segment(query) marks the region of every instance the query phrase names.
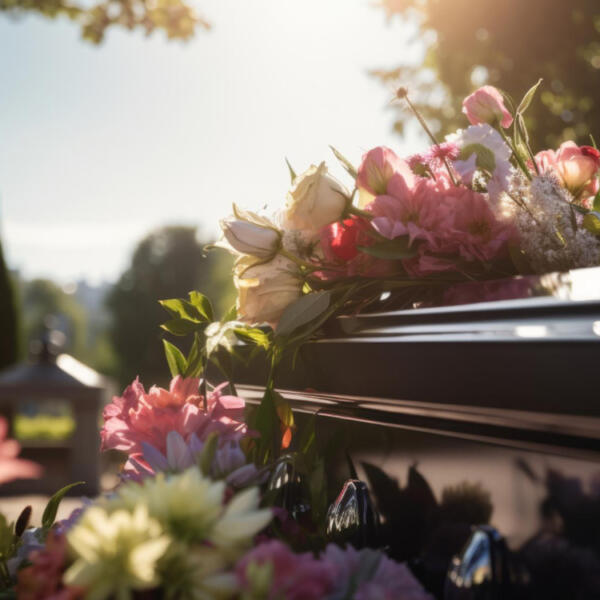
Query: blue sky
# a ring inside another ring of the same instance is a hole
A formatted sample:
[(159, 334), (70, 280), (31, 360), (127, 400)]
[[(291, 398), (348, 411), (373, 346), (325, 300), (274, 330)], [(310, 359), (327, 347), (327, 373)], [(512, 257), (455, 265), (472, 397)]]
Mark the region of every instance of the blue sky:
[(288, 156), (297, 171), (323, 159), (333, 162), (326, 145), (333, 144), (355, 162), (367, 148), (385, 143), (407, 153), (410, 147), (391, 132), (394, 113), (388, 107), (392, 92), (367, 75), (367, 70), (415, 60), (420, 50), (407, 42), (412, 26), (397, 20), (387, 24), (384, 13), (367, 0), (198, 0), (198, 7), (215, 27), (187, 43), (166, 41), (160, 33), (146, 39), (141, 33), (111, 31), (100, 48), (83, 42), (75, 24), (30, 16), (15, 22), (0, 14), (0, 230), (10, 266), (30, 276), (48, 276), (64, 282), (81, 277), (94, 281), (116, 279), (125, 266), (137, 241), (152, 228), (165, 223), (184, 223), (200, 226), (207, 236), (215, 235), (217, 220), (228, 213), (232, 202), (252, 207), (264, 205), (278, 207), (284, 200), (289, 180), (283, 157)]

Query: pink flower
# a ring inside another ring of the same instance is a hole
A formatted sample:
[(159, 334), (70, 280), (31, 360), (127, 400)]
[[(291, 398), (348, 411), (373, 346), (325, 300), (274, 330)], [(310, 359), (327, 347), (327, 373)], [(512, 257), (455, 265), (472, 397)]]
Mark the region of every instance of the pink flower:
[(553, 173), (565, 188), (569, 190), (576, 200), (588, 206), (598, 192), (600, 184), (597, 177), (600, 166), (600, 152), (591, 146), (577, 146), (573, 141), (567, 141), (562, 144), (557, 151), (547, 150), (539, 152), (535, 157), (536, 164), (542, 173)]
[(512, 226), (501, 222), (496, 218), (487, 200), (483, 195), (466, 188), (456, 188), (461, 192), (452, 197), (453, 202), (454, 226), (456, 233), (455, 239), (460, 255), (467, 260), (476, 260), (487, 262), (506, 254), (508, 246), (508, 241), (514, 238), (516, 234)]
[(358, 188), (363, 189), (375, 196), (388, 193), (388, 184), (394, 175), (401, 175), (410, 187), (414, 181), (414, 176), (408, 164), (397, 156), (391, 149), (382, 146), (372, 149), (363, 156), (361, 164), (358, 170), (358, 174), (356, 182)]
[(219, 433), (221, 443), (231, 440), (238, 440), (247, 433), (247, 428), (243, 420), (244, 399), (234, 396), (222, 395), (221, 391), (225, 384), (214, 389), (207, 397), (207, 413), (203, 407), (203, 398), (198, 394), (199, 380), (194, 378), (186, 379), (177, 376), (171, 382), (169, 391), (154, 386), (147, 393), (137, 378), (124, 392), (122, 397), (114, 397), (112, 402), (104, 408), (104, 426), (101, 431), (102, 450), (114, 449), (124, 451), (131, 455), (140, 456), (143, 452), (143, 442), (147, 443), (163, 454), (166, 453), (168, 432), (176, 431), (187, 441), (193, 433), (202, 441), (212, 432)]
[(487, 123), (493, 125), (497, 122), (504, 128), (509, 128), (514, 119), (506, 107), (501, 93), (493, 86), (486, 85), (480, 88), (464, 99), (463, 104), (463, 111), (472, 125)]
[(20, 479), (39, 478), (41, 474), (41, 467), (32, 461), (17, 458), (20, 451), (20, 445), (15, 439), (6, 439), (8, 429), (8, 425), (6, 419), (0, 417), (0, 484), (6, 483), (16, 479)]
[(273, 540), (261, 544), (253, 549), (241, 559), (236, 568), (237, 576), (241, 586), (246, 589), (252, 589), (252, 569), (247, 568), (253, 564), (258, 566), (272, 564), (272, 580), (269, 587), (269, 594), (265, 598), (269, 600), (319, 600), (327, 596), (334, 584), (335, 570), (334, 566), (326, 561), (315, 559), (310, 553), (296, 554), (285, 544), (277, 540)]
[(19, 571), (16, 589), (18, 598), (25, 600), (72, 600), (83, 597), (83, 590), (71, 587), (64, 587), (61, 582), (63, 573), (67, 560), (67, 544), (65, 536), (52, 531), (48, 535), (45, 548), (31, 553), (28, 557), (31, 565)]
[(333, 544), (329, 544), (321, 557), (335, 568), (335, 579), (336, 585), (333, 592), (328, 598), (332, 600), (339, 600), (350, 597), (356, 600), (432, 600), (406, 566), (390, 559), (380, 552), (370, 549), (357, 550), (350, 545), (343, 549)]

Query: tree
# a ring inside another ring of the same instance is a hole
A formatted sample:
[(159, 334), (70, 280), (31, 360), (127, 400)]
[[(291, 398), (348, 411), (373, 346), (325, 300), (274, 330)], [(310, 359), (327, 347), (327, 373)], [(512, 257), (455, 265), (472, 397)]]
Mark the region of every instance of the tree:
[(130, 30), (141, 29), (148, 35), (157, 29), (164, 30), (170, 39), (187, 39), (193, 36), (198, 28), (209, 29), (211, 25), (196, 13), (190, 4), (185, 0), (158, 0), (151, 2), (144, 0), (119, 0), (115, 2), (108, 0), (77, 1), (65, 0), (0, 0), (0, 10), (16, 17), (29, 12), (34, 12), (50, 18), (65, 16), (78, 24), (81, 28), (83, 38), (93, 43), (101, 43), (107, 29), (118, 25)]
[[(518, 98), (541, 77), (545, 79), (541, 92), (526, 116), (533, 141), (550, 148), (569, 138), (589, 145), (589, 134), (600, 134), (600, 5), (599, 0), (526, 0), (478, 0), (381, 0), (390, 17), (396, 14), (415, 19), (419, 25), (419, 40), (428, 46), (422, 64), (372, 72), (381, 79), (394, 81), (409, 88), (411, 98), (434, 128), (445, 133), (465, 125), (460, 109), (462, 99), (476, 87), (485, 83), (495, 85)], [(402, 130), (402, 122), (410, 117), (405, 113), (400, 118), (397, 129)]]
[(19, 348), (18, 339), (18, 318), (14, 292), (9, 272), (5, 263), (1, 243), (0, 246), (0, 369), (8, 366), (16, 362)]
[(22, 282), (21, 299), (24, 327), (24, 337), (26, 343), (41, 338), (47, 329), (55, 329), (62, 332), (65, 337), (64, 350), (72, 354), (79, 359), (86, 359), (86, 337), (87, 321), (85, 311), (73, 296), (67, 293), (52, 281), (43, 279)]
[(169, 226), (153, 232), (141, 241), (134, 252), (130, 266), (121, 277), (108, 297), (108, 307), (112, 317), (111, 338), (117, 357), (116, 374), (122, 385), (128, 384), (138, 374), (143, 381), (155, 381), (164, 382), (168, 374), (161, 339), (164, 335), (158, 326), (169, 318), (157, 300), (185, 296), (189, 291), (199, 290), (206, 294), (223, 313), (234, 300), (231, 280), (232, 262), (226, 253), (217, 251), (205, 253), (202, 243), (197, 240), (195, 227)]

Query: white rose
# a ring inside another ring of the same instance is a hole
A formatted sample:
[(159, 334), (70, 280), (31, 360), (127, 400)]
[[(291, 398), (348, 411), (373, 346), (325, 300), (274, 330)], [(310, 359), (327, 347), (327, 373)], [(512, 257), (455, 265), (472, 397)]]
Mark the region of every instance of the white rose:
[(235, 284), (238, 291), (237, 307), (240, 318), (244, 321), (252, 323), (268, 323), (275, 325), (286, 307), (293, 302), (301, 295), (302, 281), (299, 276), (297, 266), (291, 261), (279, 255), (270, 261), (247, 268), (247, 261), (239, 261), (236, 267)]
[(294, 184), (288, 195), (288, 199), (283, 221), (284, 228), (303, 231), (310, 237), (316, 238), (321, 228), (340, 219), (349, 203), (349, 193), (343, 185), (328, 173), (325, 163), (323, 161), (318, 167), (313, 165), (306, 171), (294, 179)]
[(258, 258), (269, 260), (275, 256), (279, 249), (281, 244), (281, 233), (272, 227), (267, 227), (232, 217), (220, 221), (221, 227), (225, 238), (231, 247), (239, 253), (251, 255)]

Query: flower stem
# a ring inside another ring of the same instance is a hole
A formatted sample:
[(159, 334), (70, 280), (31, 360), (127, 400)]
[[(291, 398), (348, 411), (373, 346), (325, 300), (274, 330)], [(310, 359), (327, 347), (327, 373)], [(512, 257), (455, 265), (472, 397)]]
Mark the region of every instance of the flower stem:
[(521, 157), (517, 151), (509, 137), (506, 134), (502, 127), (497, 128), (506, 144), (509, 146), (516, 161), (526, 177), (530, 180), (532, 179), (531, 174), (529, 170)]
[(300, 267), (306, 268), (312, 272), (320, 269), (316, 266), (314, 264), (307, 261), (303, 260), (296, 256), (292, 253), (280, 247), (278, 253), (287, 258), (293, 262)]
[[(398, 92), (398, 97), (404, 99), (411, 110), (416, 117), (422, 127), (429, 137), (433, 144), (439, 147), (440, 144), (428, 126), (425, 120), (418, 110), (409, 99), (407, 91), (402, 87)], [(446, 169), (454, 186), (458, 188), (458, 184), (455, 178), (447, 158), (443, 155), (442, 159)]]
[(357, 216), (365, 218), (370, 220), (374, 218), (373, 214), (368, 211), (366, 211), (357, 207), (352, 204), (349, 204), (346, 210), (348, 214)]

